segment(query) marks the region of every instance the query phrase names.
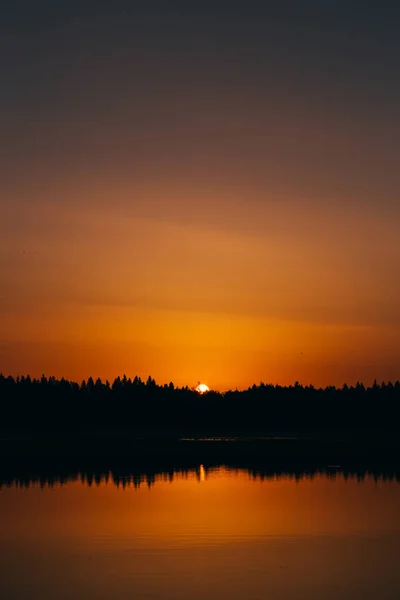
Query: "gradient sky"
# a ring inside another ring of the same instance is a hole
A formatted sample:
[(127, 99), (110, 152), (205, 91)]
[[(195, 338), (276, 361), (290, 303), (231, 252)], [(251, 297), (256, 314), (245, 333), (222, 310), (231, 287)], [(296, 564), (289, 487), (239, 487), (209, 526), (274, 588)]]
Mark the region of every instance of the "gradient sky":
[(400, 378), (400, 168), (400, 8), (397, 2), (330, 0), (271, 2), (231, 2), (3, 0), (0, 5), (0, 368), (6, 374), (52, 374), (79, 380), (90, 375), (111, 378), (124, 372), (192, 386), (200, 379), (216, 389), (246, 387), (254, 382), (334, 384)]

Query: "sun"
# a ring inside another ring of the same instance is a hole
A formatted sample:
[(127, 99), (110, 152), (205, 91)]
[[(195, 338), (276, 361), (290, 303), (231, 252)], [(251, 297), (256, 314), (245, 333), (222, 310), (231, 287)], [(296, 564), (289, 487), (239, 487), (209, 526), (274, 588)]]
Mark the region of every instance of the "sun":
[(197, 387), (196, 386), (196, 391), (201, 394), (205, 393), (206, 392), (210, 391), (208, 386), (207, 385), (203, 383), (199, 383)]

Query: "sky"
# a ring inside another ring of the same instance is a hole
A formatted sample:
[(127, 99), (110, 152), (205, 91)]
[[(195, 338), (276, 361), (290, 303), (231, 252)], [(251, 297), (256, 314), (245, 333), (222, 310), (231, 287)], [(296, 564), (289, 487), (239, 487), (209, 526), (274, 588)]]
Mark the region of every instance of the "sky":
[(56, 375), (78, 380), (91, 376), (111, 379), (124, 373), (192, 387), (202, 380), (214, 389), (242, 388), (260, 382), (325, 385), (400, 379), (400, 238), (398, 234), (400, 211), (400, 81), (397, 73), (400, 56), (400, 8), (397, 2), (334, 0), (270, 2), (174, 1), (3, 0), (0, 5), (0, 368), (4, 374)]

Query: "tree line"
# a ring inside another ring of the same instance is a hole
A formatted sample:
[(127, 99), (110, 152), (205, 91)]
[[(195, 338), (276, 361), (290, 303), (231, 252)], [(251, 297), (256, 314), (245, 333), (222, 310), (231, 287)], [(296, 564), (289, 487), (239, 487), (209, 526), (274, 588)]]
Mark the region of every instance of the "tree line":
[(371, 431), (399, 429), (400, 405), (400, 382), (375, 382), (369, 387), (361, 383), (351, 386), (317, 388), (312, 385), (303, 386), (298, 383), (288, 386), (260, 383), (242, 391), (234, 390), (224, 392), (210, 391), (201, 395), (195, 390), (188, 387), (177, 387), (172, 383), (160, 385), (150, 376), (145, 382), (139, 377), (118, 377), (112, 382), (89, 378), (80, 383), (53, 377), (32, 378), (28, 376), (11, 377), (0, 374), (0, 431), (36, 430), (95, 431), (115, 430), (132, 431), (144, 431), (157, 430), (165, 432), (200, 431), (237, 431), (305, 429), (310, 430), (338, 429)]

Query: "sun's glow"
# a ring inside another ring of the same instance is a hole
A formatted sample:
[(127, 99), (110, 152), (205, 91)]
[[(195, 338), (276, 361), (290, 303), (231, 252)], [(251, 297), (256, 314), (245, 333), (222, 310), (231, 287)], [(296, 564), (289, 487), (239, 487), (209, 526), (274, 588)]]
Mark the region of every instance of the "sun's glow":
[(202, 394), (209, 391), (209, 387), (206, 384), (202, 383), (198, 383), (200, 384), (196, 387), (196, 391)]

